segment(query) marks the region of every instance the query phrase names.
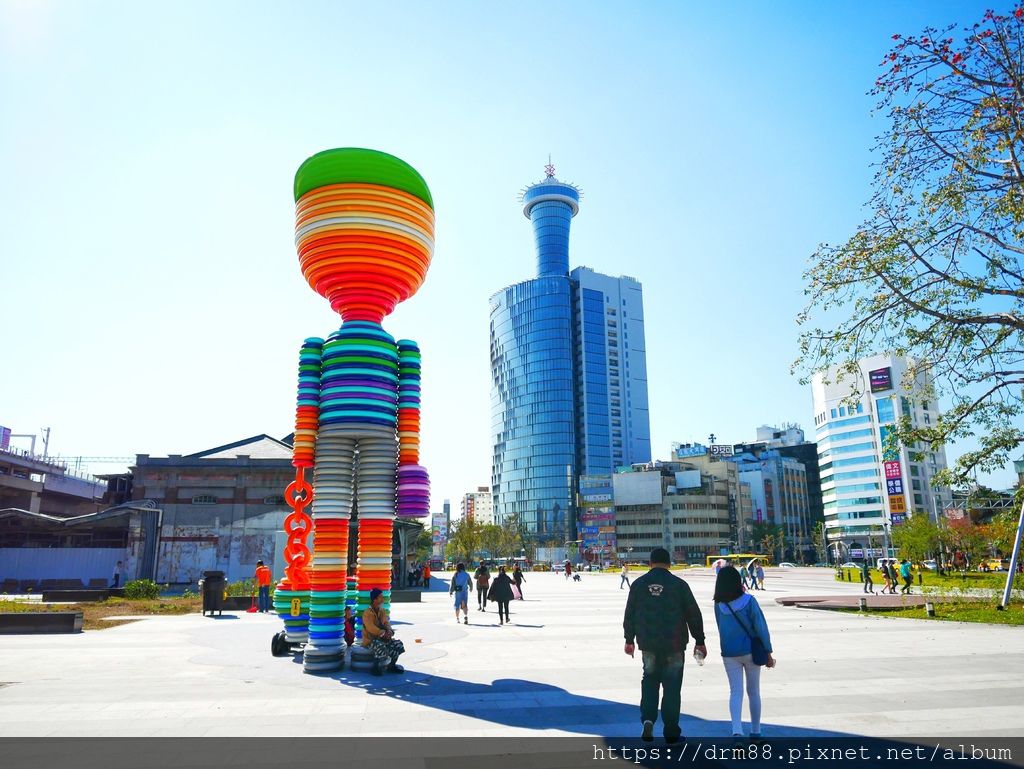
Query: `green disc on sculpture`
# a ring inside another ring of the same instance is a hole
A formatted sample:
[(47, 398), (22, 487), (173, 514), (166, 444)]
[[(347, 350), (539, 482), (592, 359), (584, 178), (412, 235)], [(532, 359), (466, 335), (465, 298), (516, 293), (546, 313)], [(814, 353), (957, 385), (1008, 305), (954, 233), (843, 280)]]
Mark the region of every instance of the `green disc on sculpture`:
[(296, 202), (305, 194), (320, 187), (336, 184), (355, 183), (371, 184), (394, 187), (420, 199), (433, 209), (432, 197), (424, 178), (409, 164), (390, 154), (374, 150), (359, 148), (337, 148), (323, 151), (312, 156), (302, 163), (296, 173), (294, 183), (294, 195)]

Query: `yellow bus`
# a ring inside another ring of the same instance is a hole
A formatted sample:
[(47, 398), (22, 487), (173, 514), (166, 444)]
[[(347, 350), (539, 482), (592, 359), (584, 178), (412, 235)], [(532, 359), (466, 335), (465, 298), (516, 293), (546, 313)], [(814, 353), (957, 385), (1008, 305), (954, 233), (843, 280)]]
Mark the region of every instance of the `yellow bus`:
[(740, 553), (738, 554), (732, 554), (709, 556), (706, 557), (706, 565), (709, 569), (717, 560), (723, 560), (732, 565), (738, 568), (743, 565), (747, 564), (752, 560), (757, 559), (763, 567), (771, 566), (771, 559), (768, 555), (752, 553)]

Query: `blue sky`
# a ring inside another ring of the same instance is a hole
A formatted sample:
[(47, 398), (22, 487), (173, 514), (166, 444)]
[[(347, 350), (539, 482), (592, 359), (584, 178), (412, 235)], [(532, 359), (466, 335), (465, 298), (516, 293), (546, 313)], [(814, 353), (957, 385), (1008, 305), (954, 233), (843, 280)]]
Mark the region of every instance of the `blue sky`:
[[(325, 335), (337, 326), (336, 315), (301, 279), (293, 247), (292, 174), (306, 156), (333, 146), (367, 146), (395, 153), (418, 168), (431, 186), (437, 209), (437, 250), (425, 286), (385, 323), (390, 332), (419, 340), (424, 353), (423, 461), (432, 472), (436, 504), (490, 480), (488, 296), (534, 273), (533, 237), (515, 197), (524, 185), (540, 178), (550, 152), (560, 177), (583, 186), (584, 198), (572, 232), (571, 262), (638, 278), (644, 286), (654, 456), (667, 459), (671, 441), (751, 439), (761, 423), (797, 422), (812, 433), (811, 394), (788, 371), (796, 351), (802, 270), (818, 242), (844, 239), (861, 219), (871, 177), (869, 148), (883, 124), (867, 95), (893, 33), (979, 18), (986, 4), (965, 2), (708, 4), (563, 2), (558, 4), (376, 3), (55, 3), (1, 0), (0, 5), (0, 280), (4, 312), (0, 422), (21, 433), (52, 426), (52, 450), (66, 456), (188, 453), (262, 432), (282, 436), (291, 431), (298, 345), (305, 336)], [(1016, 478), (1008, 471), (989, 480), (1006, 487)]]

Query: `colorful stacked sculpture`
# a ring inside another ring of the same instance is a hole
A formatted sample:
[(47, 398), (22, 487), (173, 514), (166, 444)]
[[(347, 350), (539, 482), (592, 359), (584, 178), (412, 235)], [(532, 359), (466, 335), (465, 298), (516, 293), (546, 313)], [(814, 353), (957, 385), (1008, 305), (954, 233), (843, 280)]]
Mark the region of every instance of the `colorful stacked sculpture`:
[[(337, 670), (344, 664), (344, 611), (347, 603), (359, 618), (368, 606), (371, 589), (384, 590), (386, 608), (390, 607), (393, 524), (395, 516), (424, 517), (429, 507), (429, 478), (419, 463), (420, 352), (414, 341), (396, 341), (380, 326), (385, 316), (422, 286), (433, 253), (434, 221), (431, 195), (424, 180), (412, 167), (390, 154), (351, 148), (324, 151), (306, 160), (296, 172), (294, 190), (296, 205), (296, 245), (303, 275), (342, 317), (342, 327), (325, 340), (307, 339), (300, 354), (299, 400), (293, 461), (298, 474), (286, 497), (295, 512), (285, 556), (288, 566), (275, 603), (285, 622), (289, 642), (308, 632), (303, 661), (306, 672)], [(349, 574), (349, 525), (354, 501), (358, 517), (354, 607)], [(313, 549), (303, 551), (309, 518), (303, 512), (311, 497)], [(304, 468), (313, 466), (313, 489), (305, 483)], [(309, 622), (301, 609), (305, 598)]]

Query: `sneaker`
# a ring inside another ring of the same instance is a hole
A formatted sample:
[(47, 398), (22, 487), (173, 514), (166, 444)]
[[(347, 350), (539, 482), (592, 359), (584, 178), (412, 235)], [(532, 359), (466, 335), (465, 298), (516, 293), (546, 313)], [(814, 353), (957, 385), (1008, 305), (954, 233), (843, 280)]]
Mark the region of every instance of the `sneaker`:
[(405, 670), (403, 666), (396, 663), (391, 663), (387, 668), (387, 672), (392, 673), (401, 674), (405, 672)]
[(463, 623), (467, 625), (468, 625), (468, 617), (464, 617), (463, 619)]
[(646, 742), (652, 742), (654, 738), (653, 737), (653, 729), (654, 725), (652, 721), (643, 721), (643, 730), (641, 735), (641, 739)]

